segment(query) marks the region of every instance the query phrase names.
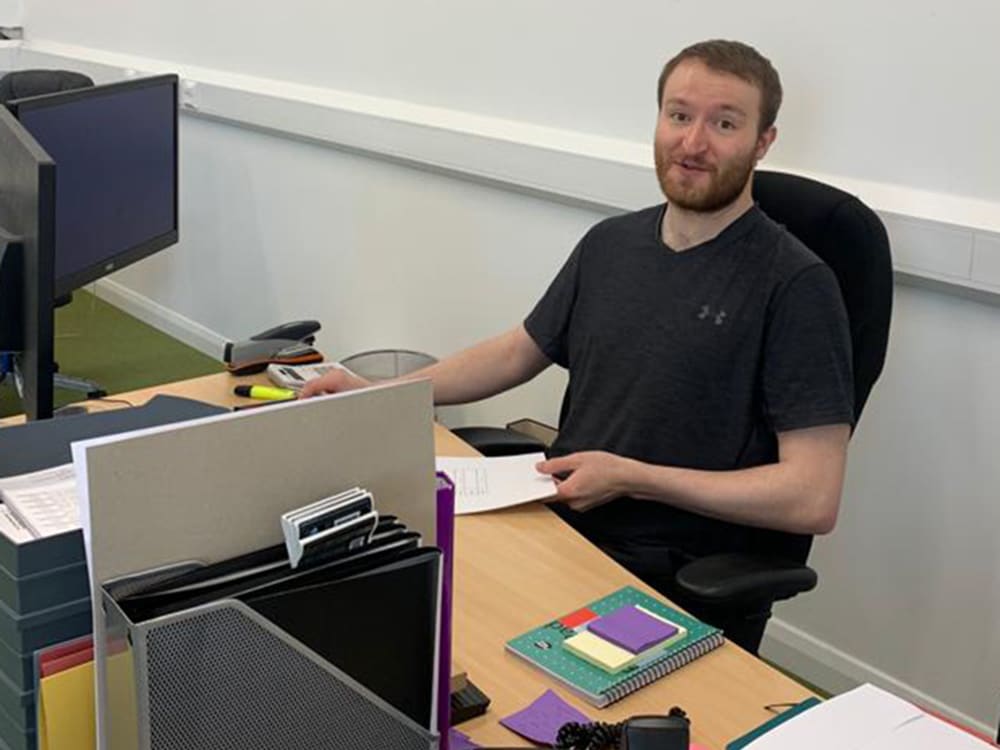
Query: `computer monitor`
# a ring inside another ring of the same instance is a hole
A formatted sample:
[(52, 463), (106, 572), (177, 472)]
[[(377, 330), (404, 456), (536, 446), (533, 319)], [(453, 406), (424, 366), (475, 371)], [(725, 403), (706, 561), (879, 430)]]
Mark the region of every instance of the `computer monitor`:
[[(22, 260), (22, 296), (21, 347), (17, 358), (24, 409), (30, 419), (52, 416), (54, 360), (53, 300), (172, 244), (178, 240), (178, 159), (177, 76), (164, 75), (10, 101), (0, 115), (0, 225), (11, 236), (8, 266)], [(0, 320), (0, 333), (18, 325)], [(0, 287), (10, 284), (10, 271)]]
[(8, 108), (57, 164), (54, 275), (54, 296), (59, 297), (178, 242), (178, 162), (177, 75), (163, 75), (9, 101)]
[(29, 419), (46, 418), (52, 416), (53, 386), (53, 267), (55, 214), (55, 166), (52, 160), (11, 114), (0, 106), (0, 226), (3, 230), (0, 234), (0, 350), (16, 351), (16, 376), (20, 381), (23, 406)]

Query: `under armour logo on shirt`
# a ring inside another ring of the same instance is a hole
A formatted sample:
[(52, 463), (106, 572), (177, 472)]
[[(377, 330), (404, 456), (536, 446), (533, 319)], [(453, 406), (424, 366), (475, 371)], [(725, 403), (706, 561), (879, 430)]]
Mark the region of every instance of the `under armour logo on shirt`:
[(724, 322), (727, 316), (726, 311), (721, 309), (715, 312), (714, 313), (709, 305), (702, 305), (697, 317), (701, 320), (712, 318), (714, 325), (721, 326)]

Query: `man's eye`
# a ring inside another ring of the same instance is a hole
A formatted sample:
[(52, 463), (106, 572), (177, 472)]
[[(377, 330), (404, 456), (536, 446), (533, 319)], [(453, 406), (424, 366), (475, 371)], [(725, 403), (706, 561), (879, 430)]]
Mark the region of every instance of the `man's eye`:
[(689, 118), (687, 114), (682, 112), (669, 112), (669, 117), (672, 121), (680, 123), (687, 122)]
[(718, 122), (718, 127), (722, 130), (732, 130), (736, 128), (736, 124), (732, 121), (723, 119)]

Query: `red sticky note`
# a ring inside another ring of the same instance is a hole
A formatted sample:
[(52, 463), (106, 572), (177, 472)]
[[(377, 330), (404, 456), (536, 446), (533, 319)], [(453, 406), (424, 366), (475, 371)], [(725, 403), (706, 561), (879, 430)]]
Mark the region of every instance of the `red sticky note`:
[(577, 627), (598, 617), (594, 612), (587, 608), (583, 608), (563, 617), (559, 621), (564, 627), (572, 629)]

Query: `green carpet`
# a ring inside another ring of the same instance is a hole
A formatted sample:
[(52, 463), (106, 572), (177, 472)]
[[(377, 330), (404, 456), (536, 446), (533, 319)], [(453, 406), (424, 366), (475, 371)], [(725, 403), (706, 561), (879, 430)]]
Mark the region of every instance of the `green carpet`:
[[(110, 395), (183, 379), (223, 371), (222, 361), (209, 357), (144, 323), (85, 291), (76, 291), (71, 303), (55, 311), (55, 352), (60, 371), (69, 375), (94, 380)], [(22, 411), (10, 378), (6, 381), (0, 388), (0, 416), (9, 416)], [(58, 389), (55, 393), (56, 407), (82, 399), (84, 394)]]

